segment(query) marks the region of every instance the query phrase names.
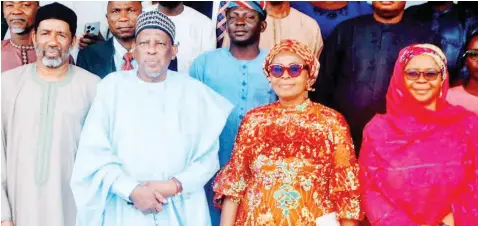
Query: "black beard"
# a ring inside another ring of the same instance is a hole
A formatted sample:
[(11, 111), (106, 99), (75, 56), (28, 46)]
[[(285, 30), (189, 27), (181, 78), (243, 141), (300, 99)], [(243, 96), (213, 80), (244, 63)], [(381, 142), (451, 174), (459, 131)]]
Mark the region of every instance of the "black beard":
[(163, 7), (170, 9), (173, 9), (179, 6), (182, 2), (180, 1), (160, 1), (159, 4)]
[(122, 37), (118, 36), (115, 34), (112, 35), (117, 39), (127, 42), (135, 39), (135, 38), (134, 34), (133, 36), (126, 37)]

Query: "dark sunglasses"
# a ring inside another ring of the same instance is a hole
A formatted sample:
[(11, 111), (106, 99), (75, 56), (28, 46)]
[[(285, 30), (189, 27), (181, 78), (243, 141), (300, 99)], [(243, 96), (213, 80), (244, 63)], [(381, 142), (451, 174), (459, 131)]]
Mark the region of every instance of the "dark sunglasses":
[(478, 50), (468, 50), (464, 53), (463, 57), (467, 57), (468, 55), (468, 57), (477, 58), (478, 56)]
[(268, 66), (268, 70), (270, 74), (271, 75), (278, 78), (282, 77), (285, 71), (287, 71), (290, 77), (296, 77), (300, 76), (303, 70), (308, 70), (308, 66), (307, 65), (295, 64), (290, 64), (289, 66), (285, 66), (281, 64), (272, 64)]
[(418, 80), (421, 75), (428, 81), (432, 81), (436, 80), (441, 73), (442, 72), (436, 71), (428, 71), (422, 72), (414, 70), (407, 70), (409, 71), (405, 71), (405, 77), (409, 80), (414, 80), (412, 81)]

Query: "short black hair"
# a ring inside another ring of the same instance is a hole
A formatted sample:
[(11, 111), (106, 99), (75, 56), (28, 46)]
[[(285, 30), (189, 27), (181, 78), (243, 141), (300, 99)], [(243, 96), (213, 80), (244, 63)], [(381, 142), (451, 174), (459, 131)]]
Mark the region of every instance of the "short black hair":
[(75, 12), (69, 8), (62, 4), (55, 2), (50, 4), (45, 5), (39, 8), (36, 14), (34, 25), (34, 30), (37, 31), (39, 25), (43, 20), (52, 19), (56, 19), (61, 20), (67, 23), (69, 27), (72, 37), (75, 36), (77, 28), (77, 16)]

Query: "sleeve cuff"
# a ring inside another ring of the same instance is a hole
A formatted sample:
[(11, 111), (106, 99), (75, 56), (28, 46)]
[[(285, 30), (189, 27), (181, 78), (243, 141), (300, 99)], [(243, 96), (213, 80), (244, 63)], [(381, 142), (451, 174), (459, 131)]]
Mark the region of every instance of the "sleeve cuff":
[(2, 196), (1, 211), (1, 222), (6, 221), (11, 221), (13, 220), (12, 213), (9, 202), (8, 203), (8, 198), (6, 196)]
[(123, 176), (118, 177), (112, 187), (112, 192), (129, 202), (131, 202), (130, 196), (133, 191), (139, 184), (138, 182), (131, 178), (123, 175)]
[(339, 199), (336, 204), (337, 206), (337, 213), (340, 219), (358, 220), (360, 221), (364, 219), (365, 218), (363, 209), (362, 208), (360, 204), (360, 195), (357, 191), (356, 194), (340, 193), (339, 196), (343, 198)]
[(182, 192), (183, 195), (187, 197), (188, 195), (189, 197), (189, 192), (188, 188), (191, 186), (186, 182), (188, 182), (187, 178), (187, 174), (181, 173), (178, 174), (173, 177), (175, 178), (181, 183), (183, 191)]
[(13, 218), (10, 216), (2, 216), (1, 221), (2, 224), (4, 221), (13, 221)]
[(239, 205), (241, 201), (241, 199), (240, 197), (232, 196), (227, 196), (223, 194), (216, 193), (214, 194), (213, 203), (214, 207), (216, 207), (218, 209), (222, 209), (222, 205), (224, 200), (226, 197), (233, 201), (234, 203)]

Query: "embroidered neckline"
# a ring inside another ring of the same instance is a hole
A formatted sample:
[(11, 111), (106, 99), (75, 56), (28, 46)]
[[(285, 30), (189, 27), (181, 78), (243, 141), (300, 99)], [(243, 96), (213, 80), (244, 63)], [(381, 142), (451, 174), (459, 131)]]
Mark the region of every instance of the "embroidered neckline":
[(15, 48), (24, 50), (23, 49), (31, 50), (29, 49), (34, 49), (34, 46), (33, 45), (21, 46), (23, 45), (18, 45), (12, 42), (14, 41), (10, 40), (10, 44)]
[(310, 101), (311, 100), (307, 99), (301, 104), (296, 106), (295, 109), (299, 111), (304, 111), (308, 106), (310, 102)]
[(27, 50), (33, 50), (34, 48), (34, 46), (33, 45), (29, 46), (25, 46), (17, 45), (10, 39), (10, 43), (14, 48), (19, 49), (21, 50), (22, 60), (22, 65), (24, 65), (28, 64)]
[(348, 6), (349, 6), (348, 4), (342, 8), (334, 10), (325, 9), (317, 7), (318, 6), (313, 6), (313, 11), (321, 16), (326, 15), (327, 18), (330, 19), (336, 19), (339, 15), (342, 16), (347, 16), (348, 14)]
[(306, 99), (304, 102), (298, 105), (294, 106), (285, 106), (279, 103), (281, 102), (278, 101), (276, 102), (278, 105), (280, 109), (288, 110), (299, 111), (305, 111), (308, 107), (310, 104), (310, 99)]

